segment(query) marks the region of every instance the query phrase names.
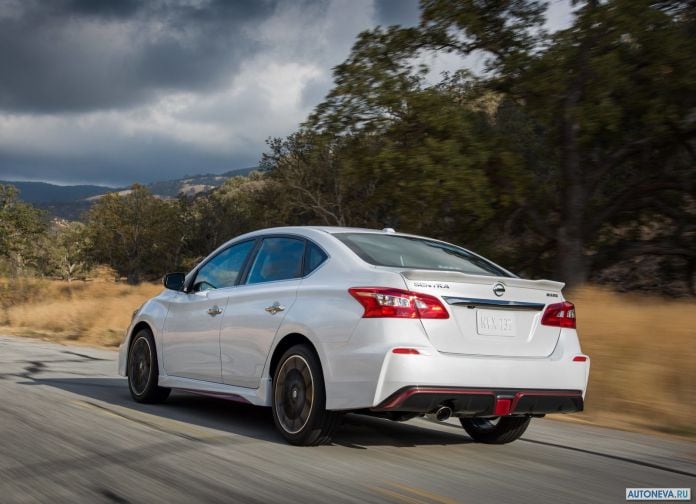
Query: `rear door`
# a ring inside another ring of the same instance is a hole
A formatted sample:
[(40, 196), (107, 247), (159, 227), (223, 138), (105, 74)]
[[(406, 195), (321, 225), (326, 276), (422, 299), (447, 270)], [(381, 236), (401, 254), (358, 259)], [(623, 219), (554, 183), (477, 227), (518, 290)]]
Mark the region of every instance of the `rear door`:
[(252, 388), (258, 388), (265, 363), (275, 336), (286, 315), (294, 303), (301, 280), (305, 247), (305, 240), (299, 237), (281, 236), (271, 236), (263, 239), (252, 262), (243, 284), (234, 289), (229, 295), (220, 333), (220, 339), (223, 383)]

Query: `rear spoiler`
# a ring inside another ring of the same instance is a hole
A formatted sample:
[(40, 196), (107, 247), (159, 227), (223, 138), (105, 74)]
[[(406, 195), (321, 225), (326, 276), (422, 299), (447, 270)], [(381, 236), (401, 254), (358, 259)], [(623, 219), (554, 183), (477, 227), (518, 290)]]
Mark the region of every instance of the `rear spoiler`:
[(489, 285), (499, 282), (507, 286), (542, 290), (561, 291), (565, 285), (565, 283), (542, 279), (538, 280), (531, 280), (509, 277), (497, 277), (491, 276), (473, 275), (455, 271), (413, 270), (405, 270), (400, 272), (403, 277), (409, 280), (414, 281), (444, 282), (457, 283), (469, 283)]

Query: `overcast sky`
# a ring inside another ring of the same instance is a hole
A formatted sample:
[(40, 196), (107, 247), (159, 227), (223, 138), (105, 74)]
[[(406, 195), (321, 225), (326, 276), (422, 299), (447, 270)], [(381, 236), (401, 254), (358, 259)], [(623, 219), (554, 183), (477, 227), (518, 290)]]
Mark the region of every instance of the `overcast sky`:
[[(379, 25), (412, 25), (418, 22), (418, 0), (118, 0), (0, 0), (0, 180), (38, 180), (62, 183), (94, 183), (120, 186), (138, 182), (174, 179), (187, 174), (216, 173), (257, 165), (268, 137), (284, 136), (294, 131), (331, 87), (331, 69), (346, 58), (358, 32)], [(570, 15), (564, 0), (553, 2), (549, 21), (555, 26), (566, 25)], [(438, 70), (457, 63), (445, 58), (434, 63)]]

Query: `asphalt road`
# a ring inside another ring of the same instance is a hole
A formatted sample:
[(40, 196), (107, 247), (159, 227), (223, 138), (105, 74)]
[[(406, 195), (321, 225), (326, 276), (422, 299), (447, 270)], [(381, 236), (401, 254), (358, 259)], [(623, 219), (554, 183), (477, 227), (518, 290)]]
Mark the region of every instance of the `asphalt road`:
[(116, 352), (24, 339), (0, 337), (0, 502), (113, 502), (118, 503), (185, 502), (308, 502), (483, 503), (508, 502), (624, 502), (626, 487), (696, 487), (696, 443), (547, 420), (535, 420), (523, 439), (504, 447), (474, 444), (456, 424), (434, 424), (422, 418), (400, 423), (352, 415), (347, 416), (332, 445), (313, 448), (288, 446), (274, 429), (269, 410), (175, 392), (165, 404), (146, 406), (131, 401), (125, 380), (116, 376)]

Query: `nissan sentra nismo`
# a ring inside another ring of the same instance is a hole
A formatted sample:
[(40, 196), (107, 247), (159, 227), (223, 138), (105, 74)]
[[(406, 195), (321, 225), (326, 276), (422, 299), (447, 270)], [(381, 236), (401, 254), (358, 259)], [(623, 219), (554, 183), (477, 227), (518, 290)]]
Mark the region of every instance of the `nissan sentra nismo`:
[(574, 306), (563, 299), (560, 282), (522, 279), (473, 252), (441, 241), (393, 232), (333, 227), (288, 227), (257, 231), (237, 237), (217, 249), (188, 274), (174, 273), (165, 276), (165, 290), (136, 310), (119, 354), (119, 373), (128, 377), (131, 395), (138, 402), (163, 402), (172, 388), (271, 407), (276, 427), (291, 444), (310, 445), (328, 442), (342, 413), (354, 411), (403, 421), (423, 414), (442, 421), (454, 415), (474, 441), (505, 444), (520, 437), (534, 416), (582, 411), (589, 370), (589, 358), (582, 353), (578, 340)]

